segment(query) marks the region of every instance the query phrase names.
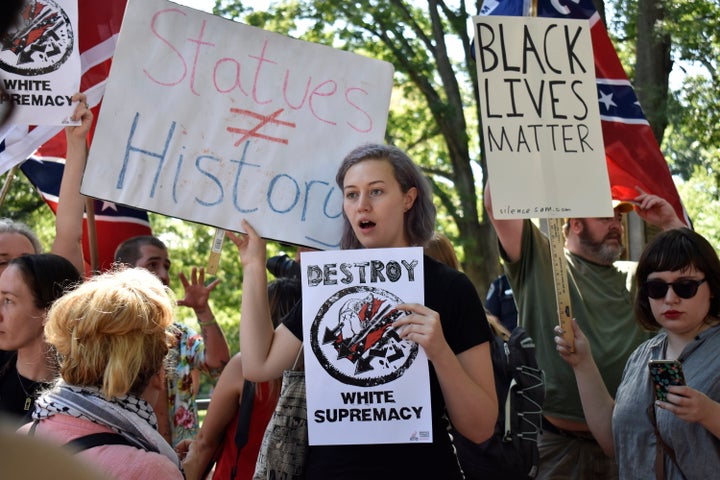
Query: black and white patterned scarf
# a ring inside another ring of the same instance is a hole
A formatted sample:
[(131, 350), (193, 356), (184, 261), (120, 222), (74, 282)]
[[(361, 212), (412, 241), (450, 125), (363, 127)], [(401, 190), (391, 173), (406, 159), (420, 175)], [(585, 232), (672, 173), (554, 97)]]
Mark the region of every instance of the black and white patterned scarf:
[(128, 395), (114, 398), (110, 400), (105, 399), (98, 388), (90, 387), (75, 387), (59, 381), (53, 388), (45, 392), (36, 400), (35, 409), (32, 415), (33, 419), (40, 420), (59, 414), (85, 419), (109, 428), (121, 435), (138, 448), (162, 454), (179, 466), (178, 457), (172, 448), (157, 430), (157, 420), (154, 412), (146, 401), (134, 395)]

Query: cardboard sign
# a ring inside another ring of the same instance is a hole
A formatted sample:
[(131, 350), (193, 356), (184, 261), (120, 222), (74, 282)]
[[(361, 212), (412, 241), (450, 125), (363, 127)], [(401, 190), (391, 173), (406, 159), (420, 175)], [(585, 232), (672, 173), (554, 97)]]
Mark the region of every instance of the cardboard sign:
[(523, 218), (608, 217), (613, 215), (598, 103), (589, 21), (525, 17), (477, 16), (475, 20), (475, 43), (484, 143), (492, 191), (494, 216), (500, 219)]
[(78, 43), (78, 13), (77, 0), (45, 0), (34, 2), (27, 1), (17, 26), (10, 30), (0, 46), (0, 75), (4, 90), (0, 96), (0, 109), (4, 110), (10, 103), (15, 108), (7, 123), (29, 125), (76, 125), (80, 123), (69, 119), (73, 112), (72, 97), (80, 89), (80, 57)]
[(237, 232), (244, 217), (265, 237), (320, 249), (338, 247), (341, 230), (342, 195), (335, 183), (335, 172), (346, 153), (364, 142), (383, 142), (392, 85), (393, 67), (388, 63), (258, 29), (161, 0), (129, 0), (81, 190), (83, 194)]
[(307, 397), (309, 444), (322, 445), (433, 442), (428, 361), (422, 348), (415, 342), (401, 339), (393, 326), (394, 321), (407, 315), (394, 307), (401, 303), (424, 303), (423, 248), (368, 249), (302, 253), (303, 334)]

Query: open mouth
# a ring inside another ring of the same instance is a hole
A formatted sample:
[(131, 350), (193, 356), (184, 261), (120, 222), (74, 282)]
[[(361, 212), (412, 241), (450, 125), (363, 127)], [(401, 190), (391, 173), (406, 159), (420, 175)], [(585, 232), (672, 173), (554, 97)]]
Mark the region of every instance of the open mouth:
[(375, 226), (375, 223), (371, 221), (361, 221), (360, 220), (359, 225), (361, 229), (366, 229), (371, 228)]

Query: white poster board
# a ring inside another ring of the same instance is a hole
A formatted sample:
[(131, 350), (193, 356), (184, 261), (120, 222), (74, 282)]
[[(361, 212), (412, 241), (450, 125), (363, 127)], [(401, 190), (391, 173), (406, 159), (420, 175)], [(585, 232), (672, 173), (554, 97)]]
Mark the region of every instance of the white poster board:
[(183, 219), (237, 231), (244, 217), (265, 237), (321, 249), (338, 247), (341, 232), (342, 195), (335, 184), (335, 172), (346, 153), (364, 142), (383, 142), (392, 87), (393, 67), (389, 63), (276, 34), (161, 0), (129, 0), (127, 7), (81, 190), (87, 195)]
[(76, 125), (80, 123), (69, 119), (73, 112), (72, 95), (80, 90), (81, 65), (78, 43), (78, 13), (77, 0), (45, 0), (34, 2), (27, 1), (18, 24), (9, 31), (0, 48), (0, 75), (4, 90), (0, 97), (0, 110), (11, 104), (15, 107), (8, 124), (37, 125)]
[(612, 217), (612, 206), (599, 111), (589, 22), (585, 20), (528, 17), (474, 16), (476, 62), (478, 74), (484, 144), (493, 199), (493, 214), (500, 219), (523, 218)]
[(423, 250), (418, 247), (405, 248), (307, 252), (301, 254), (302, 276), (304, 358), (306, 379), (309, 441), (311, 445), (322, 445), (433, 442), (428, 361), (423, 349), (414, 342), (400, 339), (391, 323), (406, 314), (393, 308), (400, 303), (424, 303)]

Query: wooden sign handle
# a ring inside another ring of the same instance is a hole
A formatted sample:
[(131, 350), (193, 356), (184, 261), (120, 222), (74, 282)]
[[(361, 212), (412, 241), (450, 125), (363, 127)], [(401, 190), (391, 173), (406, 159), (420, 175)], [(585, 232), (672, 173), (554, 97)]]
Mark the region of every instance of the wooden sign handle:
[(225, 235), (225, 231), (220, 228), (216, 229), (216, 230), (212, 245), (207, 268), (206, 267), (206, 272), (210, 275), (216, 275), (219, 268), (220, 257), (224, 240)]
[(564, 238), (562, 232), (563, 219), (559, 218), (547, 218), (548, 225), (551, 259), (555, 289), (556, 302), (558, 314), (559, 325), (563, 331), (563, 338), (570, 346), (571, 351), (574, 351), (574, 335), (572, 327), (572, 307), (571, 307), (567, 273), (567, 261), (564, 254)]

